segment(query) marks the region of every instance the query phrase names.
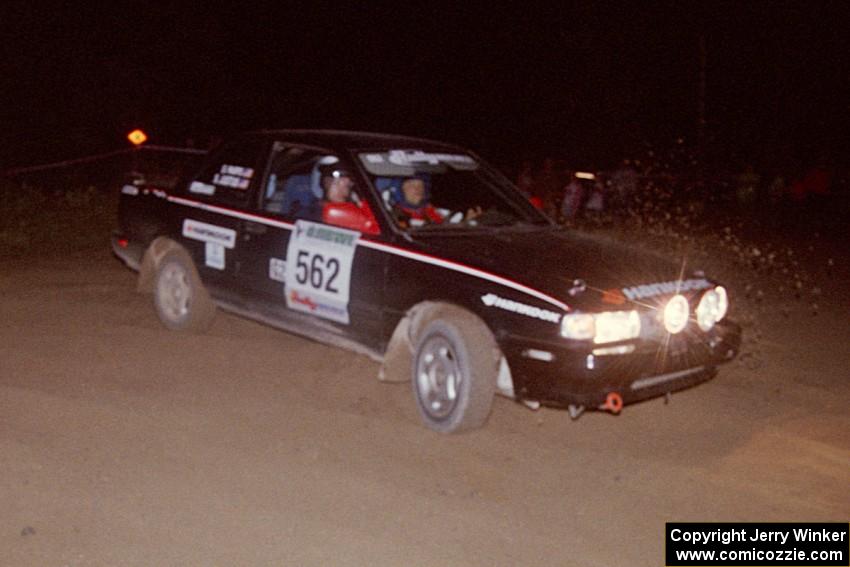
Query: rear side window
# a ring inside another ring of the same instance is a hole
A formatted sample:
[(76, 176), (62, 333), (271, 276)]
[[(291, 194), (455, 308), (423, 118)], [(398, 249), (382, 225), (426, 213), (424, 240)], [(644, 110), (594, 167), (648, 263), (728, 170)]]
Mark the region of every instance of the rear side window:
[(270, 163), (269, 174), (265, 187), (262, 207), (264, 211), (292, 219), (301, 218), (318, 221), (321, 217), (321, 201), (323, 197), (318, 164), (326, 154), (296, 147), (286, 147), (280, 144), (273, 153)]
[(261, 163), (265, 143), (259, 139), (234, 142), (225, 146), (213, 155), (207, 167), (189, 183), (187, 190), (191, 196), (203, 200), (230, 206), (243, 207), (247, 206), (254, 187), (262, 176)]

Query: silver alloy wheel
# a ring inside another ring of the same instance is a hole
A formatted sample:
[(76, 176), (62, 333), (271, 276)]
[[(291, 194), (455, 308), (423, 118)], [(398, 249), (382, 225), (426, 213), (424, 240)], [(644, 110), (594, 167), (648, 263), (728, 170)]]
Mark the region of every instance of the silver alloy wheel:
[(416, 384), (422, 408), (433, 418), (439, 420), (448, 417), (453, 411), (458, 400), (458, 393), (463, 376), (457, 356), (448, 340), (439, 335), (429, 337), (422, 347), (417, 359), (416, 378)]
[(160, 299), (160, 304), (165, 316), (174, 322), (178, 322), (188, 314), (191, 300), (191, 288), (188, 274), (183, 265), (177, 262), (171, 262), (165, 265), (157, 283), (158, 287), (157, 293)]

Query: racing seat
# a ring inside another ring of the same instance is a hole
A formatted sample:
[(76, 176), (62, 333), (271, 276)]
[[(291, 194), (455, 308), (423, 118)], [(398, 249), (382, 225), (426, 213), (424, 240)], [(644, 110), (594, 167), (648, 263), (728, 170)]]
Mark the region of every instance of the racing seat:
[(311, 185), (311, 174), (291, 175), (285, 182), (282, 190), (276, 193), (272, 199), (280, 195), (280, 212), (286, 216), (318, 220), (321, 215), (320, 201)]

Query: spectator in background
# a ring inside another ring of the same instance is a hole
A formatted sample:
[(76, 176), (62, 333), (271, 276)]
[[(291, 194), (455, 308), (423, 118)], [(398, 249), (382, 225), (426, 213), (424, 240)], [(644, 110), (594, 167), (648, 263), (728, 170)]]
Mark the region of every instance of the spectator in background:
[(638, 185), (638, 174), (630, 159), (624, 159), (616, 170), (612, 174), (609, 181), (608, 202), (608, 206), (614, 208), (621, 208), (627, 206), (631, 198), (637, 193)]
[(802, 179), (793, 185), (791, 189), (792, 198), (798, 202), (805, 202), (805, 208), (809, 215), (813, 226), (826, 227), (834, 227), (840, 216), (840, 212), (834, 208), (835, 203), (831, 201), (832, 173), (826, 163), (825, 159), (821, 158), (814, 167), (809, 170)]
[(785, 195), (788, 188), (785, 175), (782, 171), (778, 171), (771, 181), (767, 189), (767, 195), (768, 203), (772, 206), (776, 206), (781, 204), (785, 198)]
[(604, 184), (598, 175), (597, 175), (595, 180), (589, 183), (587, 189), (587, 198), (584, 208), (588, 211), (597, 212), (595, 213), (603, 212), (605, 207), (605, 191)]
[(585, 189), (581, 181), (573, 175), (570, 175), (570, 180), (564, 187), (561, 202), (560, 213), (562, 220), (572, 220), (576, 218), (580, 215), (581, 207), (585, 198), (584, 193)]
[(740, 207), (748, 207), (753, 205), (757, 199), (760, 177), (755, 171), (752, 165), (747, 165), (745, 169), (739, 176), (737, 181), (736, 198)]
[(830, 189), (832, 176), (822, 159), (814, 167), (807, 172), (803, 178), (794, 183), (791, 187), (791, 195), (793, 199), (797, 201), (812, 200), (825, 200), (830, 193)]
[(544, 202), (545, 211), (551, 214), (555, 212), (557, 200), (562, 186), (560, 177), (556, 171), (554, 158), (545, 158), (541, 170), (535, 179), (532, 192), (535, 195), (540, 197)]
[(531, 198), (533, 195), (533, 191), (535, 180), (533, 170), (533, 165), (531, 161), (525, 160), (522, 164), (521, 168), (517, 176), (516, 184), (519, 189), (527, 198)]

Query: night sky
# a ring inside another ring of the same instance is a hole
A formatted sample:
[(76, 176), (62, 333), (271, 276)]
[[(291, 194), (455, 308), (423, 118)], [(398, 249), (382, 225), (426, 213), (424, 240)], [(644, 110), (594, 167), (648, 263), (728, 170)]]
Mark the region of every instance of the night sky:
[(138, 126), (150, 133), (152, 143), (181, 144), (190, 136), (200, 144), (211, 136), (252, 128), (318, 127), (371, 130), (434, 137), (471, 146), (496, 159), (514, 163), (524, 157), (558, 156), (576, 164), (603, 167), (649, 143), (662, 147), (682, 138), (689, 144), (696, 141), (699, 102), (700, 36), (705, 37), (706, 140), (716, 161), (770, 163), (782, 159), (810, 160), (822, 155), (846, 161), (850, 126), (850, 10), (847, 2), (691, 3), (585, 3), (542, 10), (526, 3), (478, 9), (475, 4), (353, 3), (346, 7), (331, 4), (274, 2), (260, 8), (253, 3), (225, 8), (174, 3), (26, 3), (4, 2), (0, 12), (3, 87), (0, 111), (0, 169), (123, 148), (127, 131)]

